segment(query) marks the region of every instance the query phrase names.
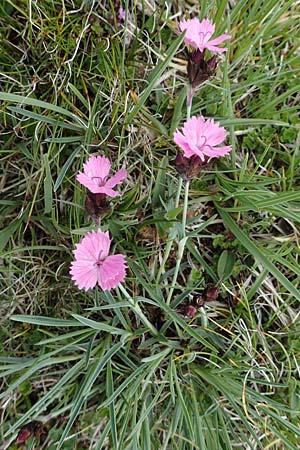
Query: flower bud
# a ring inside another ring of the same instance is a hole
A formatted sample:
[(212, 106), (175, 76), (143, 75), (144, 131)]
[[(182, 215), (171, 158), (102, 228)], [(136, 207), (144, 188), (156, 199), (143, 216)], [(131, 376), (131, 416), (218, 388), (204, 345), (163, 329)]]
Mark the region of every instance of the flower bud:
[(85, 207), (88, 214), (95, 222), (97, 225), (99, 222), (99, 217), (106, 213), (109, 208), (109, 202), (108, 202), (106, 194), (102, 193), (96, 193), (96, 194), (89, 192), (87, 192), (85, 204)]
[(198, 312), (196, 307), (192, 305), (187, 305), (182, 309), (182, 313), (185, 317), (190, 319), (194, 318), (197, 314), (197, 312)]
[(206, 296), (206, 301), (213, 301), (217, 300), (218, 297), (220, 292), (218, 287), (214, 286), (215, 287), (211, 287), (206, 290), (206, 293), (205, 298)]
[(211, 77), (215, 75), (217, 66), (217, 57), (215, 56), (211, 57), (207, 62), (204, 58), (205, 54), (205, 51), (201, 52), (200, 50), (196, 50), (188, 53), (188, 57), (187, 72), (190, 83), (193, 88), (195, 88), (199, 86), (206, 81)]
[(194, 155), (193, 155), (189, 158), (185, 157), (182, 153), (178, 153), (176, 157), (174, 162), (174, 166), (176, 170), (181, 176), (183, 179), (187, 180), (192, 178), (197, 177), (203, 165), (206, 165), (206, 162), (201, 160), (198, 156)]

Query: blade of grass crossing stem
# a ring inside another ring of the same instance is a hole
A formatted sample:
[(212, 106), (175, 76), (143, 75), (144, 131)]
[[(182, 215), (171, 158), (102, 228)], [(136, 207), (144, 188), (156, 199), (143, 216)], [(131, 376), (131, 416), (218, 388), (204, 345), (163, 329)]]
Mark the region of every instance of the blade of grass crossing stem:
[(230, 230), (240, 242), (249, 252), (252, 256), (262, 264), (264, 268), (268, 270), (287, 290), (292, 295), (298, 300), (300, 301), (300, 292), (272, 263), (268, 257), (264, 255), (249, 237), (240, 229), (236, 223), (228, 213), (222, 209), (217, 207), (219, 213), (228, 229)]
[[(65, 427), (57, 447), (57, 450), (61, 449), (68, 434), (73, 424), (81, 410), (83, 404), (87, 399), (91, 389), (95, 381), (107, 363), (118, 351), (123, 345), (123, 344), (119, 342), (112, 347), (105, 353), (103, 352), (98, 361), (96, 361), (90, 369), (85, 378), (78, 393), (76, 395), (69, 419)], [(105, 346), (103, 342), (103, 350)]]
[(173, 113), (172, 120), (170, 128), (170, 137), (172, 137), (177, 127), (178, 127), (183, 116), (182, 112), (183, 106), (186, 100), (187, 94), (187, 87), (185, 86), (180, 92), (177, 98), (177, 99)]
[(219, 396), (218, 392), (221, 392), (222, 394), (227, 400), (231, 407), (236, 413), (248, 432), (253, 438), (258, 445), (260, 445), (259, 440), (254, 430), (249, 426), (248, 420), (245, 416), (241, 403), (242, 382), (240, 386), (239, 393), (240, 397), (237, 397), (237, 393), (235, 391), (236, 386), (234, 385), (232, 390), (232, 383), (230, 383), (229, 374), (226, 379), (226, 377), (220, 377), (216, 374), (212, 373), (213, 369), (203, 369), (193, 364), (191, 367), (191, 371), (199, 375), (202, 380), (199, 380), (202, 386), (203, 380), (204, 380), (207, 386), (211, 386), (211, 391), (213, 386), (216, 390), (215, 394), (214, 392), (214, 397), (218, 398)]
[(153, 71), (150, 75), (148, 80), (148, 84), (137, 103), (127, 117), (126, 122), (130, 123), (135, 116), (136, 116), (143, 106), (151, 93), (156, 83), (163, 72), (167, 67), (179, 47), (183, 41), (184, 35), (182, 34), (176, 38), (172, 44), (169, 48), (165, 60), (158, 64), (158, 65)]
[(225, 444), (225, 448), (230, 449), (232, 448), (232, 443), (230, 442), (230, 438), (227, 430), (228, 426), (224, 419), (223, 412), (218, 409), (216, 412), (216, 416), (217, 422), (219, 425), (220, 429), (222, 433), (222, 440)]
[(122, 404), (121, 403), (121, 408), (124, 404), (124, 409), (122, 417), (122, 424), (121, 428), (119, 432), (119, 448), (121, 449), (126, 448), (124, 444), (124, 442), (126, 439), (128, 434), (128, 430), (131, 428), (129, 424), (132, 419), (132, 408), (128, 408), (124, 400)]
[(68, 88), (72, 91), (81, 102), (87, 110), (90, 110), (90, 105), (86, 98), (82, 95), (80, 91), (71, 83), (69, 81), (68, 86)]
[[(113, 401), (109, 406), (109, 416), (111, 433), (113, 445), (113, 446), (116, 450), (118, 447), (117, 428), (116, 424), (115, 405)], [(106, 394), (107, 398), (114, 394), (114, 389), (113, 374), (111, 364), (111, 360), (109, 360), (107, 364), (106, 379)]]
[(199, 449), (203, 450), (207, 450), (203, 436), (204, 436), (204, 433), (202, 429), (203, 427), (203, 423), (199, 413), (200, 409), (195, 393), (196, 392), (192, 382), (190, 391), (192, 406), (192, 412), (195, 423), (194, 424), (195, 441)]
[(108, 421), (104, 428), (101, 432), (101, 436), (98, 442), (96, 448), (95, 446), (95, 450), (101, 450), (105, 444), (106, 439), (110, 430), (110, 424)]
[(169, 448), (171, 448), (169, 444), (169, 442), (172, 436), (175, 436), (178, 428), (178, 424), (180, 419), (182, 410), (181, 409), (179, 402), (175, 407), (175, 411), (172, 411), (170, 424), (168, 430), (168, 431), (164, 439), (164, 444), (162, 448), (161, 446), (161, 450), (166, 450)]

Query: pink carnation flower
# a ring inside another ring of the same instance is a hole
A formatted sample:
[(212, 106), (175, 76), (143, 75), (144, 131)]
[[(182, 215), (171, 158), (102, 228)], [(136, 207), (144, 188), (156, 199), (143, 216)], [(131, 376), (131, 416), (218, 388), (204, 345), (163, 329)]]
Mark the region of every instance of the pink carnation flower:
[(126, 274), (126, 267), (125, 256), (121, 254), (109, 255), (110, 243), (109, 232), (103, 232), (100, 230), (87, 233), (81, 241), (73, 252), (76, 260), (71, 263), (70, 273), (75, 284), (81, 289), (87, 290), (94, 287), (98, 283), (102, 290), (109, 290), (115, 288), (119, 283), (123, 282)]
[(192, 46), (199, 49), (202, 53), (206, 49), (207, 49), (213, 52), (224, 52), (228, 49), (216, 47), (226, 39), (230, 38), (230, 35), (224, 34), (214, 39), (210, 39), (215, 31), (215, 26), (209, 19), (205, 19), (200, 22), (198, 18), (194, 18), (190, 20), (184, 20), (179, 23), (179, 27), (182, 32), (186, 30), (185, 37), (185, 41)]
[(77, 181), (89, 189), (89, 191), (95, 194), (101, 193), (105, 194), (110, 197), (116, 197), (121, 195), (113, 189), (117, 185), (121, 183), (123, 179), (127, 178), (127, 171), (124, 169), (117, 171), (113, 176), (109, 177), (109, 174), (111, 166), (109, 159), (103, 156), (91, 156), (85, 164), (83, 164), (84, 171), (79, 173), (76, 177)]
[(121, 5), (118, 12), (118, 18), (121, 22), (121, 20), (125, 20), (126, 16), (126, 12), (124, 8)]
[(227, 135), (224, 127), (222, 127), (212, 119), (205, 120), (203, 116), (197, 117), (193, 116), (184, 123), (182, 133), (177, 129), (174, 135), (174, 142), (184, 151), (184, 155), (189, 158), (193, 155), (199, 156), (202, 161), (205, 161), (205, 156), (210, 158), (215, 157), (219, 157), (229, 153), (231, 150), (231, 146), (227, 146), (215, 147), (224, 141)]

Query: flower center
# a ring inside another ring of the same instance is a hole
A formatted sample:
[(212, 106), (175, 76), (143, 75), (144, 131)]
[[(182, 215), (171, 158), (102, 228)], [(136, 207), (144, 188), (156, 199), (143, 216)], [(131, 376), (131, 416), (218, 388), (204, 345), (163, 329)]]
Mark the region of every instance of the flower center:
[(103, 264), (104, 260), (105, 259), (101, 259), (102, 250), (100, 250), (98, 257), (95, 263), (94, 262), (94, 266), (96, 266), (98, 268)]
[(207, 139), (205, 136), (201, 135), (199, 140), (198, 141), (196, 145), (199, 150), (202, 150), (205, 145), (206, 145)]
[(202, 45), (207, 42), (208, 42), (208, 41), (212, 35), (213, 34), (209, 31), (205, 32), (207, 33), (199, 32), (199, 37), (201, 45)]
[(105, 185), (106, 182), (108, 177), (107, 176), (103, 178), (101, 177), (94, 176), (92, 177), (91, 178), (94, 183), (95, 184), (100, 187)]

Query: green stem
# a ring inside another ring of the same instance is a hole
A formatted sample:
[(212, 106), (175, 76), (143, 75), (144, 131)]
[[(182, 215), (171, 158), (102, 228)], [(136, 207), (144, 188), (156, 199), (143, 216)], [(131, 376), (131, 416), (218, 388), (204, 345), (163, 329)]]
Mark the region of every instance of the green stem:
[(133, 299), (128, 293), (121, 283), (118, 287), (121, 292), (123, 293), (126, 298), (126, 299), (130, 304), (132, 309), (141, 320), (144, 324), (147, 328), (148, 327), (152, 334), (156, 336), (159, 334), (157, 330), (147, 318), (142, 311), (140, 307)]
[(186, 237), (186, 224), (187, 214), (188, 202), (189, 188), (190, 180), (187, 180), (185, 185), (184, 198), (184, 202), (182, 220), (182, 233), (183, 237)]
[(184, 204), (182, 218), (182, 237), (178, 244), (178, 252), (175, 269), (173, 276), (172, 283), (171, 287), (169, 291), (166, 303), (169, 305), (171, 301), (176, 284), (178, 276), (180, 269), (182, 258), (184, 253), (185, 245), (187, 239), (186, 234), (186, 223), (188, 203), (189, 185), (189, 180), (187, 180), (186, 183), (185, 187)]
[(190, 85), (189, 84), (187, 91), (187, 119), (189, 119), (191, 115), (191, 113), (193, 97), (195, 93), (195, 89)]
[[(169, 234), (169, 239), (168, 239), (163, 259), (161, 264), (156, 278), (156, 282), (159, 283), (162, 274), (165, 273), (165, 265), (167, 261), (173, 245), (176, 235), (177, 231), (176, 229), (176, 225), (174, 225), (171, 230)], [(175, 208), (178, 208), (180, 197), (181, 190), (183, 181), (181, 177), (180, 176), (176, 195), (175, 204)]]

